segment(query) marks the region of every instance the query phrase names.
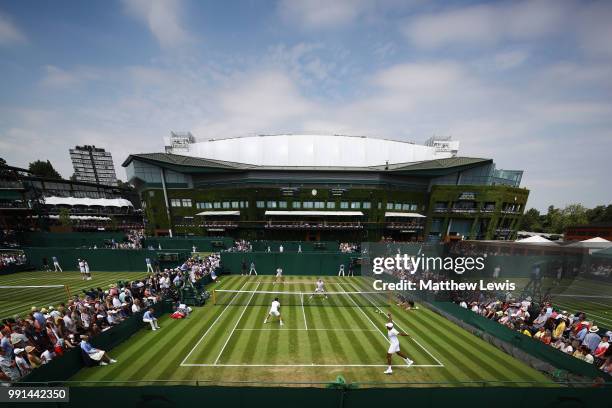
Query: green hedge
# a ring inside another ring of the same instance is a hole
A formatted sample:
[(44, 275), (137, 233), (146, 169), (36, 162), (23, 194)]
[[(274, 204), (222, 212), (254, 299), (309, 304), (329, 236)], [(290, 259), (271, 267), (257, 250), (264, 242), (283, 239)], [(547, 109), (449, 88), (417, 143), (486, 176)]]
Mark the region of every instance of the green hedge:
[(233, 237), (208, 237), (194, 236), (192, 237), (156, 237), (146, 238), (144, 244), (145, 248), (151, 245), (157, 250), (161, 245), (162, 250), (182, 249), (191, 251), (193, 246), (195, 246), (198, 252), (213, 252), (232, 247), (234, 243)]
[(110, 240), (114, 239), (117, 242), (124, 242), (125, 234), (118, 232), (76, 232), (62, 233), (40, 232), (24, 232), (18, 234), (17, 238), (22, 246), (37, 247), (80, 247), (84, 246), (91, 247), (95, 245), (99, 247), (103, 247), (106, 240)]
[(164, 251), (108, 249), (79, 249), (60, 247), (28, 247), (23, 249), (26, 254), (29, 263), (37, 269), (42, 269), (43, 258), (47, 257), (48, 265), (53, 268), (52, 257), (56, 256), (63, 270), (68, 271), (78, 271), (78, 263), (77, 259), (87, 259), (92, 272), (103, 271), (146, 271), (146, 266), (145, 259), (149, 258), (153, 260), (157, 259), (157, 254)]
[(476, 406), (501, 408), (534, 407), (582, 408), (607, 406), (610, 390), (602, 388), (588, 388), (530, 387), (520, 388), (486, 387), (468, 387), (440, 388), (433, 385), (427, 388), (412, 388), (399, 386), (390, 388), (341, 389), (316, 387), (300, 388), (296, 387), (194, 386), (177, 385), (173, 386), (152, 384), (149, 386), (138, 386), (128, 387), (114, 386), (84, 387), (78, 386), (70, 388), (70, 403), (56, 405), (94, 408), (116, 403), (126, 407), (183, 407), (201, 405), (227, 408), (242, 407), (257, 407), (269, 405), (284, 405), (297, 408), (327, 407), (348, 408), (371, 408), (382, 404), (424, 408)]
[(281, 244), (285, 252), (297, 252), (300, 245), (301, 245), (302, 252), (320, 252), (325, 251), (334, 252), (338, 252), (339, 248), (339, 241), (273, 241), (263, 240), (265, 241), (256, 241), (252, 242), (253, 251), (267, 251), (268, 245), (272, 252), (278, 252)]

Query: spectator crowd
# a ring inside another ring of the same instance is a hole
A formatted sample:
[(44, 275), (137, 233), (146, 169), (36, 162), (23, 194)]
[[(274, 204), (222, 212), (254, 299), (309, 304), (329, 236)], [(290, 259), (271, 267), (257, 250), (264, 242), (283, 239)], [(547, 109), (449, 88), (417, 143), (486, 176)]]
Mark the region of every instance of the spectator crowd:
[[(67, 302), (55, 306), (41, 307), (33, 306), (26, 316), (16, 316), (4, 319), (0, 324), (0, 381), (16, 381), (28, 374), (34, 369), (62, 355), (65, 351), (79, 347), (86, 354), (101, 365), (106, 365), (115, 361), (104, 352), (92, 347), (88, 340), (121, 323), (136, 313), (145, 312), (146, 322), (153, 319), (151, 306), (163, 299), (171, 299), (175, 304), (173, 316), (177, 314), (187, 314), (189, 310), (180, 304), (179, 289), (186, 285), (192, 285), (205, 276), (210, 275), (216, 278), (214, 270), (220, 265), (220, 259), (218, 253), (204, 258), (194, 256), (175, 268), (152, 273), (144, 279), (114, 284), (107, 289), (91, 288), (71, 297)], [(156, 320), (151, 327), (158, 327)]]
[(612, 331), (602, 330), (582, 312), (571, 313), (555, 308), (549, 301), (539, 304), (535, 302), (528, 296), (521, 300), (515, 299), (508, 293), (502, 301), (491, 295), (486, 295), (482, 292), (471, 292), (458, 297), (455, 302), (460, 306), (489, 319), (493, 320), (511, 329), (533, 338), (558, 350), (596, 366), (608, 374), (612, 374), (612, 348), (610, 344), (612, 337)]
[(11, 251), (11, 252), (0, 253), (0, 270), (10, 265), (23, 265), (27, 264), (27, 258), (24, 252), (15, 252)]

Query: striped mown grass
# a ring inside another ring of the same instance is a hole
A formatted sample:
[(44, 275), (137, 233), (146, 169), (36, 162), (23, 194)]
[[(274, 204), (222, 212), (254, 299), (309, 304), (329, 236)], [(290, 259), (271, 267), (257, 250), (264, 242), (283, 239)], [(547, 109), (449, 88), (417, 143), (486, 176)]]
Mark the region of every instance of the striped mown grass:
[[(552, 383), (549, 378), (469, 333), (421, 305), (418, 310), (404, 311), (393, 305), (378, 308), (374, 305), (344, 307), (326, 306), (324, 300), (315, 298), (315, 302), (292, 306), (280, 306), (285, 324), (282, 328), (276, 321), (263, 324), (269, 307), (243, 302), (239, 305), (207, 305), (194, 310), (189, 319), (173, 320), (166, 316), (160, 318), (161, 330), (154, 332), (144, 329), (110, 353), (119, 363), (104, 367), (84, 368), (70, 380), (81, 382), (115, 382), (123, 384), (145, 384), (149, 382), (171, 383), (181, 381), (205, 383), (247, 382), (261, 385), (284, 384), (305, 385), (309, 383), (321, 384), (334, 381), (341, 374), (348, 382), (356, 382), (362, 385), (381, 384), (402, 386), (423, 384), (456, 385), (482, 384), (499, 385), (527, 385), (535, 383)], [(312, 291), (313, 277), (286, 276), (286, 285), (272, 285), (270, 276), (248, 277), (223, 277), (215, 288), (253, 290)], [(408, 369), (399, 357), (393, 356), (394, 373), (391, 377), (382, 373), (386, 367), (385, 357), (388, 344), (385, 327), (387, 311), (392, 311), (395, 324), (410, 334), (410, 338), (401, 337), (401, 347), (416, 363)], [(325, 278), (328, 291), (349, 292), (373, 290), (365, 278)], [(282, 304), (284, 295), (279, 295)]]
[[(67, 285), (72, 295), (81, 294), (83, 289), (95, 288), (100, 287), (104, 289), (120, 280), (134, 280), (146, 276), (146, 272), (92, 272), (92, 281), (83, 281), (79, 272), (37, 272), (21, 272), (13, 274), (0, 276), (0, 286), (36, 286)], [(54, 306), (67, 301), (68, 296), (64, 288), (0, 288), (0, 319), (28, 313), (32, 306), (43, 307)]]

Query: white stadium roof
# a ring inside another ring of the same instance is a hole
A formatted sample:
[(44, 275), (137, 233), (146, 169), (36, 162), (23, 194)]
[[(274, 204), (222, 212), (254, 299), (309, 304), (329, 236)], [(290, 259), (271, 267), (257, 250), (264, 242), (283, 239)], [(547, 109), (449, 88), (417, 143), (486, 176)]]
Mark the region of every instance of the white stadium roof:
[(284, 134), (282, 135), (266, 135), (193, 141), (168, 145), (165, 152), (207, 159), (264, 166), (311, 166), (315, 167), (336, 166), (340, 163), (348, 167), (366, 167), (390, 164), (416, 162), (455, 157), (459, 147), (459, 141), (443, 140), (436, 140), (430, 145), (421, 145), (408, 142), (359, 136), (327, 135)]
[(121, 198), (112, 199), (100, 198), (95, 199), (89, 198), (67, 197), (63, 197), (51, 196), (44, 198), (44, 203), (48, 205), (89, 206), (116, 207), (133, 207), (132, 203), (128, 200)]

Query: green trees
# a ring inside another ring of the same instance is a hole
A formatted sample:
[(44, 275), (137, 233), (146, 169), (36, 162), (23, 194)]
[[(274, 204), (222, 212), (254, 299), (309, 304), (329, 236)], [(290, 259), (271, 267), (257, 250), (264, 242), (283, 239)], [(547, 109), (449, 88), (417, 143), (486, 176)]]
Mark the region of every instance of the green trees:
[(533, 208), (526, 211), (519, 226), (519, 230), (527, 231), (551, 233), (562, 233), (569, 226), (606, 222), (612, 222), (612, 204), (607, 206), (601, 205), (589, 210), (581, 204), (571, 204), (563, 208), (557, 208), (553, 206), (549, 206), (546, 214), (541, 215), (538, 210)]
[(61, 175), (56, 171), (52, 165), (49, 160), (45, 161), (38, 160), (29, 164), (29, 170), (32, 174), (36, 176), (49, 178), (62, 179)]

